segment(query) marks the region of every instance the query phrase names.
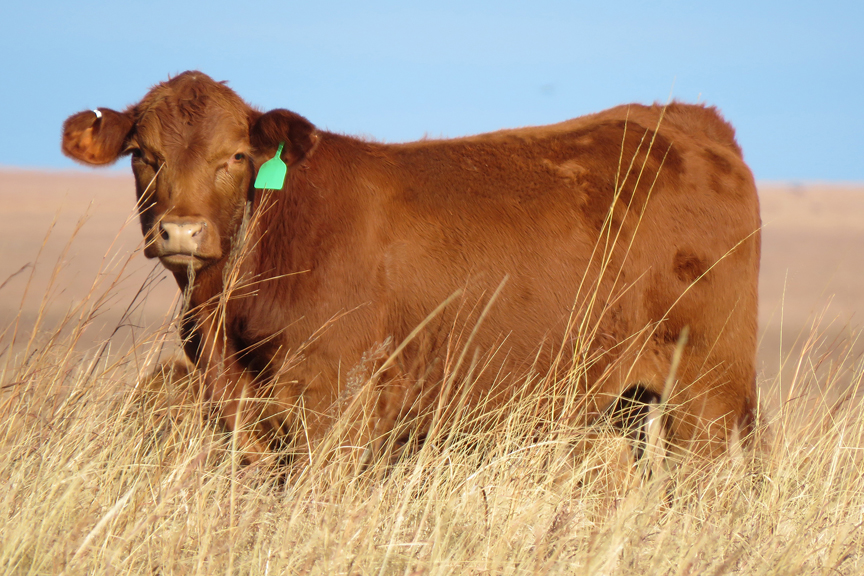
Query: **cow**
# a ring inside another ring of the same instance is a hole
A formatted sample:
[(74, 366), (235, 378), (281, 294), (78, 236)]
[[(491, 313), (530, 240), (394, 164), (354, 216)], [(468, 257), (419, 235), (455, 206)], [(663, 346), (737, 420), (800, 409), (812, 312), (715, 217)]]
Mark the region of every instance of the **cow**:
[[(519, 396), (547, 400), (552, 389), (577, 400), (571, 421), (591, 424), (625, 399), (659, 398), (669, 409), (663, 421), (668, 445), (712, 459), (752, 426), (756, 403), (755, 364), (761, 223), (755, 183), (731, 127), (713, 107), (673, 102), (667, 105), (625, 105), (552, 125), (503, 130), (475, 136), (390, 144), (328, 132), (288, 109), (260, 110), (246, 103), (227, 84), (190, 70), (154, 86), (140, 102), (120, 111), (102, 107), (71, 115), (63, 126), (62, 151), (86, 165), (106, 165), (130, 155), (147, 258), (158, 258), (187, 297), (180, 328), (186, 355), (197, 366), (205, 395), (218, 404), (220, 418), (242, 443), (248, 461), (254, 462), (277, 447), (291, 445), (299, 454), (314, 447), (347, 409), (361, 379), (371, 399), (351, 436), (354, 446), (374, 446), (411, 421), (413, 434), (423, 435), (435, 414), (457, 402), (494, 409)], [(263, 191), (253, 185), (261, 164), (277, 156), (287, 167), (286, 180)]]

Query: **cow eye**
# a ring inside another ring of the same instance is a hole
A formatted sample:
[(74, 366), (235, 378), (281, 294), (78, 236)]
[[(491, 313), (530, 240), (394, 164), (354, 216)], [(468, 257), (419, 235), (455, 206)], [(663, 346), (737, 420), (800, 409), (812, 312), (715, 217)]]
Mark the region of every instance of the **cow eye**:
[(139, 159), (143, 157), (143, 154), (140, 148), (132, 148), (128, 150), (133, 159)]
[(233, 157), (235, 161), (242, 161), (245, 159), (245, 155), (242, 153), (236, 153)]

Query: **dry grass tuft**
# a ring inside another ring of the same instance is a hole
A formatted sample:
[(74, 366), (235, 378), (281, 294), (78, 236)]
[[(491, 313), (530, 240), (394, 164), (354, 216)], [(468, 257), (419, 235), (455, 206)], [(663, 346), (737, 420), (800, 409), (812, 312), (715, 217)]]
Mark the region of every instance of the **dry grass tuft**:
[(417, 450), (396, 451), (363, 466), (363, 447), (346, 447), (338, 426), (319, 452), (288, 469), (243, 465), (231, 438), (215, 422), (185, 364), (164, 364), (154, 378), (138, 383), (142, 365), (153, 364), (165, 337), (161, 332), (124, 354), (112, 354), (107, 344), (85, 354), (75, 350), (79, 330), (39, 333), (30, 341), (43, 343), (13, 357), (6, 346), (0, 402), (0, 486), (0, 565), (7, 574), (630, 574), (820, 573), (857, 574), (864, 572), (864, 426), (863, 363), (850, 357), (837, 369), (817, 371), (819, 352), (808, 348), (793, 382), (762, 382), (763, 404), (781, 406), (775, 414), (760, 414), (761, 434), (754, 449), (734, 450), (707, 470), (688, 465), (670, 466), (653, 457), (631, 461), (628, 440), (608, 429), (583, 429), (549, 419), (538, 426), (537, 400), (518, 400), (498, 415), (491, 429), (468, 410), (439, 428)]

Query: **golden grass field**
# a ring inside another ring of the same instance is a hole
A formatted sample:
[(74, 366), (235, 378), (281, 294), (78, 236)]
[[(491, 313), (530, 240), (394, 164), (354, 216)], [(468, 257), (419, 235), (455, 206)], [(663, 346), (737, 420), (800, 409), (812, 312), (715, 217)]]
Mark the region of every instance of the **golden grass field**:
[(281, 479), (271, 468), (242, 466), (230, 438), (213, 424), (199, 398), (179, 387), (142, 391), (135, 383), (178, 349), (171, 320), (177, 287), (159, 266), (135, 252), (140, 242), (131, 175), (0, 171), (4, 226), (0, 231), (0, 511), (0, 571), (12, 574), (864, 574), (864, 346), (858, 335), (864, 310), (864, 186), (762, 184), (763, 252), (760, 285), (760, 449), (735, 449), (708, 470), (666, 462), (656, 453), (632, 464), (625, 439), (599, 426), (587, 431), (548, 421), (542, 438), (530, 433), (538, 424), (531, 402), (514, 403), (494, 431), (477, 432), (470, 414), (464, 412), (417, 451), (397, 461), (379, 461), (360, 472), (350, 451), (326, 449), (340, 444), (338, 430), (304, 467)]

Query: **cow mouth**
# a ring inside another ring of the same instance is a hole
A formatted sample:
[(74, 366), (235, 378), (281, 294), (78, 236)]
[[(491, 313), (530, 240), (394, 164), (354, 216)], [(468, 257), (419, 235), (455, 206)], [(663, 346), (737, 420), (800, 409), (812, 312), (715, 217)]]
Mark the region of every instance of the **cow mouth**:
[(174, 253), (170, 254), (164, 254), (159, 256), (160, 261), (165, 268), (173, 272), (186, 272), (191, 268), (193, 272), (198, 270), (205, 265), (205, 260), (197, 256), (186, 253)]

